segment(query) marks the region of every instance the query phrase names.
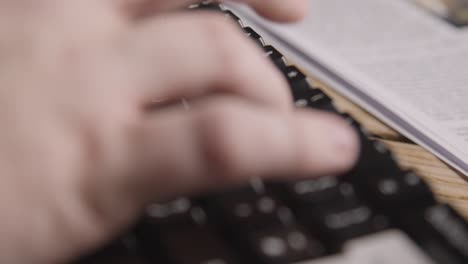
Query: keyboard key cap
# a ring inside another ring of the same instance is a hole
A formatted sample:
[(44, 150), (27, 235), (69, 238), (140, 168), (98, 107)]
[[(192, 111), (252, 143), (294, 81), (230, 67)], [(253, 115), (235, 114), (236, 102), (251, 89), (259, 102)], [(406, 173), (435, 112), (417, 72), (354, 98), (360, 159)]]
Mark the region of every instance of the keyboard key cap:
[(326, 95), (323, 91), (317, 88), (313, 88), (310, 84), (306, 76), (298, 69), (294, 66), (289, 66), (282, 70), (284, 74), (289, 83), (294, 100), (295, 105), (298, 107), (309, 107), (321, 110), (324, 110), (336, 113), (338, 113), (332, 102), (331, 98)]
[(147, 213), (142, 219), (135, 229), (136, 237), (139, 242), (141, 249), (145, 256), (155, 261), (157, 260), (162, 263), (167, 263), (164, 245), (167, 242), (161, 239), (165, 235), (171, 234), (180, 230), (191, 229), (206, 225), (206, 215), (201, 207), (194, 207), (181, 214), (171, 215), (167, 218), (161, 218), (157, 215), (151, 215), (151, 213)]
[(149, 262), (143, 257), (139, 251), (138, 243), (133, 236), (129, 235), (125, 237), (114, 242), (110, 245), (102, 249), (95, 253), (88, 256), (82, 258), (73, 264), (126, 264), (149, 264)]
[[(365, 131), (360, 133), (361, 143), (361, 153), (358, 161), (353, 170), (342, 177), (343, 179), (352, 183), (360, 196), (385, 213), (390, 213), (403, 207), (414, 207), (427, 206), (435, 203), (435, 199), (429, 186), (417, 175), (413, 172), (409, 171), (402, 171), (394, 159), (391, 153), (383, 143), (377, 140), (367, 140)], [(352, 126), (359, 129), (360, 125), (351, 118), (345, 116)]]
[[(236, 254), (230, 249), (231, 245), (226, 242), (222, 237), (208, 221), (207, 216), (203, 208), (197, 206), (193, 206), (186, 210), (187, 206), (179, 206), (185, 210), (181, 210), (182, 214), (162, 214), (162, 221), (159, 214), (154, 214), (148, 213), (141, 224), (137, 228), (137, 237), (146, 256), (152, 260), (158, 260), (162, 263), (180, 264), (205, 263), (245, 263), (239, 261)], [(171, 208), (168, 212), (172, 212), (173, 205)]]
[(294, 102), (297, 107), (304, 108), (308, 107), (333, 112), (337, 112), (336, 108), (333, 106), (331, 98), (326, 95), (323, 91), (317, 88), (314, 88), (306, 90), (300, 90), (296, 92), (293, 92)]
[(229, 226), (247, 232), (262, 226), (269, 225), (287, 225), (295, 221), (291, 210), (275, 197), (269, 194), (241, 195), (232, 195), (232, 192), (227, 195), (217, 196), (208, 199), (206, 204), (208, 209), (213, 218), (217, 217), (217, 221), (221, 221)]
[(143, 257), (138, 255), (127, 254), (124, 252), (103, 251), (93, 256), (80, 260), (73, 264), (152, 264)]
[(345, 241), (361, 236), (383, 230), (390, 226), (390, 221), (382, 214), (376, 212), (369, 206), (361, 201), (357, 195), (354, 188), (351, 184), (336, 177), (324, 177), (320, 178), (307, 180), (284, 185), (284, 192), (288, 202), (297, 216), (298, 221), (319, 235), (322, 240), (333, 250), (338, 250)]
[(163, 250), (167, 256), (170, 264), (240, 264), (249, 263), (240, 260), (238, 252), (234, 252), (231, 245), (229, 244), (218, 235), (209, 227), (205, 225), (191, 228), (183, 228), (169, 232), (163, 232), (160, 237)]
[(335, 249), (339, 249), (343, 243), (351, 239), (381, 231), (390, 227), (390, 221), (386, 216), (375, 213), (371, 208), (364, 204), (354, 201), (349, 201), (351, 202), (331, 205), (327, 205), (317, 210), (302, 211), (299, 216), (305, 225), (318, 234), (323, 241), (328, 243), (329, 247)]
[(242, 28), (243, 26), (243, 24), (240, 18), (231, 11), (229, 10), (225, 10), (224, 12), (223, 10), (223, 15), (224, 13), (225, 17), (230, 19), (234, 21), (240, 25)]
[[(295, 264), (394, 264), (398, 263), (405, 264), (436, 264), (413, 242), (403, 233), (397, 230), (390, 230), (350, 241), (345, 244), (343, 253), (338, 255), (314, 260), (299, 262)], [(440, 262), (446, 264), (450, 264), (447, 262)]]
[(354, 189), (352, 185), (346, 182), (341, 181), (338, 177), (331, 176), (327, 176), (314, 179), (306, 180), (290, 183), (283, 184), (283, 194), (289, 202), (295, 206), (304, 207), (312, 207), (327, 206), (327, 204), (336, 203), (341, 203), (356, 198)]
[(261, 47), (263, 48), (264, 44), (264, 42), (261, 36), (250, 27), (244, 27), (243, 29), (246, 36), (251, 39)]
[(293, 66), (289, 66), (284, 69), (283, 73), (290, 85), (291, 86), (292, 94), (298, 94), (302, 92), (306, 92), (312, 88), (307, 79), (307, 78), (297, 67)]
[(313, 238), (301, 228), (297, 226), (292, 226), (287, 228), (281, 227), (266, 228), (254, 231), (249, 234), (249, 244), (254, 255), (264, 264), (277, 264), (290, 263), (307, 259), (316, 258), (322, 256), (327, 252), (323, 244), (315, 238)]
[(366, 184), (361, 185), (360, 191), (367, 196), (370, 202), (374, 205), (380, 208), (382, 212), (391, 213), (396, 210), (399, 211), (404, 208), (407, 209), (425, 207), (436, 203), (435, 199), (428, 185), (417, 175), (414, 172), (409, 171), (388, 175), (385, 173), (376, 177), (369, 177)]
[(344, 175), (344, 179), (348, 180), (359, 185), (364, 185), (370, 177), (375, 177), (375, 175), (386, 173), (387, 174), (396, 174), (401, 171), (391, 153), (381, 141), (369, 139), (364, 134), (360, 133), (360, 154), (356, 164), (349, 174)]
[(447, 205), (437, 205), (419, 210), (402, 211), (399, 221), (400, 227), (404, 230), (430, 255), (440, 263), (446, 263), (455, 264), (468, 263), (468, 225), (458, 213)]
[(266, 194), (266, 189), (263, 181), (255, 179), (256, 180), (252, 180), (253, 183), (249, 185), (227, 189), (217, 190), (213, 192), (205, 194), (201, 199), (203, 202), (203, 204), (215, 202), (219, 202), (237, 200), (243, 199), (245, 200), (254, 199), (262, 195)]
[(149, 206), (146, 211), (147, 217), (147, 221), (150, 221), (152, 225), (169, 225), (173, 226), (180, 225), (189, 225), (193, 224), (195, 220), (192, 213), (194, 208), (196, 207), (190, 199), (184, 197), (165, 203), (153, 204)]
[(282, 68), (283, 70), (287, 67), (285, 59), (283, 55), (271, 45), (266, 45), (268, 46), (264, 46), (264, 50), (267, 57), (270, 58), (270, 59), (277, 68), (281, 70)]

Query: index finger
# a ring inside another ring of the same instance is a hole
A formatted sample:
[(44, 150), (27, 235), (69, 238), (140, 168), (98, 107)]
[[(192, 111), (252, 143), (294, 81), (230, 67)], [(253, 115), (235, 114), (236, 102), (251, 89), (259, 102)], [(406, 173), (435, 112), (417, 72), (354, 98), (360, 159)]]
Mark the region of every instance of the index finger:
[(137, 130), (137, 135), (126, 148), (129, 156), (128, 163), (130, 174), (124, 175), (123, 188), (131, 195), (135, 195), (135, 191), (140, 194), (136, 198), (145, 202), (166, 200), (176, 196), (197, 193), (211, 189), (244, 183), (254, 176), (272, 179), (295, 179), (325, 175), (338, 175), (350, 168), (356, 160), (358, 151), (357, 136), (346, 123), (332, 115), (316, 111), (303, 110), (293, 113), (282, 112), (255, 104), (243, 99), (230, 96), (219, 96), (200, 99), (192, 104), (190, 111), (176, 107), (170, 107), (147, 115)]

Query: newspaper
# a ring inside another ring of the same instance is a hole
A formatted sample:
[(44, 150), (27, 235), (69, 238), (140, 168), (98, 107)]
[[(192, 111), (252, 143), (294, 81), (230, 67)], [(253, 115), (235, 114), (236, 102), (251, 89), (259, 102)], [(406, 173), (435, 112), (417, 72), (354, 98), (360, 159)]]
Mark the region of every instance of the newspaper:
[(234, 5), (230, 6), (240, 14), (242, 18), (263, 34), (268, 40), (277, 46), (302, 67), (314, 74), (398, 130), (409, 138), (423, 146), (467, 176), (468, 172), (468, 25), (468, 5), (467, 0), (311, 0), (311, 8), (307, 19), (297, 24), (281, 25), (264, 20), (244, 6)]

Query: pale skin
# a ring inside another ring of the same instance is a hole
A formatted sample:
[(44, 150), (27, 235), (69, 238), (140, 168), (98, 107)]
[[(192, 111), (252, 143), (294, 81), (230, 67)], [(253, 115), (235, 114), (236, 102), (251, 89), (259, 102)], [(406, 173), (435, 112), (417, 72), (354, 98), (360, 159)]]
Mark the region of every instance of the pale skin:
[[(183, 195), (246, 182), (252, 175), (272, 179), (292, 179), (338, 174), (350, 168), (356, 159), (358, 150), (356, 136), (346, 123), (331, 115), (311, 110), (294, 110), (286, 82), (255, 45), (245, 38), (236, 26), (222, 17), (214, 14), (172, 12), (177, 8), (188, 5), (190, 0), (0, 0), (0, 211), (0, 259), (2, 263), (62, 263), (104, 243), (133, 222), (147, 204)], [(304, 14), (308, 0), (243, 0), (265, 17), (283, 22), (299, 20)], [(168, 104), (185, 97), (192, 107), (189, 111), (177, 104)]]

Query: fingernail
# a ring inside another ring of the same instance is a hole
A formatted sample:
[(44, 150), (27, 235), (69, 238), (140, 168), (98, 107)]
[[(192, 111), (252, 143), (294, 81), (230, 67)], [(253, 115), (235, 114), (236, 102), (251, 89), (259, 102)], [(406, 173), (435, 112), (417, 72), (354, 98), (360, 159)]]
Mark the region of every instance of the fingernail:
[(333, 122), (335, 123), (331, 129), (330, 133), (331, 143), (332, 152), (336, 155), (335, 160), (340, 168), (345, 170), (350, 168), (356, 161), (358, 157), (359, 151), (359, 139), (355, 130), (349, 125), (345, 121), (339, 120), (339, 122)]

